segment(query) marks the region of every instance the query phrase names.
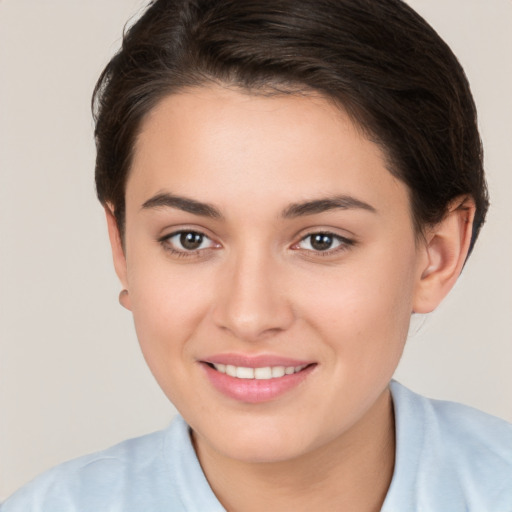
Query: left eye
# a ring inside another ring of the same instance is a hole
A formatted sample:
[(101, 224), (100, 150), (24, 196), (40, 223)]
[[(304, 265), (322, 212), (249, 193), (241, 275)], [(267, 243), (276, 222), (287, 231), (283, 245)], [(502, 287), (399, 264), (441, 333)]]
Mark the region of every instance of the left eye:
[(179, 251), (194, 251), (214, 247), (214, 242), (204, 234), (193, 231), (179, 231), (166, 238), (166, 243), (172, 246), (173, 249)]
[(297, 245), (298, 248), (307, 250), (320, 252), (332, 250), (344, 245), (348, 245), (349, 241), (337, 235), (330, 233), (313, 233), (303, 238)]

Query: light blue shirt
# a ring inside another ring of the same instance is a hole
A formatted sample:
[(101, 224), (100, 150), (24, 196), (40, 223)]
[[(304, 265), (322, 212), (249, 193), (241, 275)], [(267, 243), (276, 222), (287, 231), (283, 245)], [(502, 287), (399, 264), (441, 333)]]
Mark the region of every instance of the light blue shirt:
[[(394, 405), (397, 441), (395, 467), (391, 485), (381, 512), (512, 512), (512, 425), (469, 407), (454, 403), (431, 400), (420, 396), (393, 381), (391, 387)], [(109, 449), (62, 464), (40, 476), (18, 491), (0, 507), (1, 512), (179, 512), (219, 512), (224, 511), (208, 484), (192, 446), (188, 427), (181, 417), (177, 417), (167, 429), (124, 442)]]

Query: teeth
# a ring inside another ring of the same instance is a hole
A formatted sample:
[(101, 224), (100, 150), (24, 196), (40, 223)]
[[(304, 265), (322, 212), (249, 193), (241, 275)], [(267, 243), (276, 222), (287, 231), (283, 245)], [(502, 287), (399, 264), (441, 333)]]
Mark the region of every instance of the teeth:
[(297, 373), (304, 369), (307, 365), (302, 365), (294, 367), (293, 366), (287, 367), (281, 366), (252, 368), (246, 367), (240, 367), (232, 365), (217, 364), (213, 364), (214, 368), (221, 373), (234, 377), (242, 379), (247, 379), (268, 380), (274, 378), (278, 378), (295, 373)]
[(254, 373), (255, 379), (267, 380), (268, 379), (272, 378), (272, 369), (269, 367), (265, 367), (261, 368), (256, 368), (254, 369)]
[(236, 377), (242, 379), (254, 379), (254, 370), (253, 368), (241, 367), (236, 367)]
[(281, 366), (277, 366), (272, 368), (272, 378), (277, 378), (281, 377), (285, 375), (285, 367)]

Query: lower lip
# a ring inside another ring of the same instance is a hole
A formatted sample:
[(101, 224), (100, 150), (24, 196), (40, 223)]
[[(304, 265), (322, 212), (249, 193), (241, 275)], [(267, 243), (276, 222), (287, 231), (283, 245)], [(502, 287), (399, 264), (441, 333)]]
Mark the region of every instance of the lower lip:
[(233, 399), (247, 403), (259, 403), (273, 400), (295, 388), (310, 374), (316, 365), (311, 365), (296, 373), (277, 378), (269, 379), (243, 379), (232, 377), (226, 374), (221, 373), (205, 363), (202, 364), (207, 376), (214, 387), (223, 394)]

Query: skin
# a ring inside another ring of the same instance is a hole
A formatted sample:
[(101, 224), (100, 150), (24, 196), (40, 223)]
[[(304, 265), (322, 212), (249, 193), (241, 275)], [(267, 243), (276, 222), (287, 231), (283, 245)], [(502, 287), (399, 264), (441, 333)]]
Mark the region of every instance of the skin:
[[(123, 245), (110, 207), (106, 208), (116, 270), (126, 291), (121, 302), (132, 311), (143, 354), (158, 383), (192, 428), (195, 448), (210, 485), (227, 510), (379, 510), (392, 477), (394, 458), (394, 418), (388, 386), (403, 350), (412, 311), (424, 313), (434, 309), (456, 281), (467, 251), (474, 207), (466, 198), (465, 208), (457, 208), (464, 198), (452, 204), (444, 221), (418, 237), (413, 228), (407, 187), (389, 172), (382, 149), (365, 138), (345, 114), (319, 95), (256, 95), (226, 87), (210, 86), (185, 91), (165, 98), (148, 114), (141, 127), (126, 190), (126, 228)], [(299, 385), (274, 399), (261, 403), (247, 403), (223, 395), (207, 380), (202, 360), (224, 353), (251, 355), (276, 355), (314, 362), (313, 369)], [(351, 198), (348, 205), (290, 215), (291, 205), (339, 196)], [(218, 216), (182, 210), (183, 205), (155, 199), (165, 193), (212, 206)], [(200, 250), (187, 251), (173, 234), (182, 230), (205, 234)], [(333, 250), (315, 251), (309, 234), (332, 232)]]

